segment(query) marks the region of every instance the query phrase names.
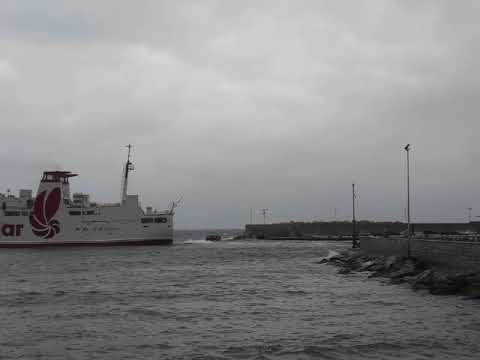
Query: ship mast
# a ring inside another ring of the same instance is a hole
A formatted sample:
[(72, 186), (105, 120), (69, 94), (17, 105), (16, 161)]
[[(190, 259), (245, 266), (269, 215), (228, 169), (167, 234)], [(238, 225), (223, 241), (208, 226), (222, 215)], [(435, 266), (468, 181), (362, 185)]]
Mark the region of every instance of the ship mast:
[(133, 164), (130, 160), (132, 144), (128, 144), (126, 147), (128, 148), (128, 152), (127, 161), (125, 165), (125, 168), (123, 176), (122, 189), (122, 202), (126, 200), (127, 196), (128, 180), (128, 176), (130, 171), (134, 170), (134, 168)]

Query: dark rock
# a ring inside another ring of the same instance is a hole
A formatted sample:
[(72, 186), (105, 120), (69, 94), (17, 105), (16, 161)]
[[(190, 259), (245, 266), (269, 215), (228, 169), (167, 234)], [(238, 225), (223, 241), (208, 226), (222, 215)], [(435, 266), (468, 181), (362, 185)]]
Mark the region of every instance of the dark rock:
[(427, 264), (412, 258), (394, 256), (384, 257), (374, 257), (366, 255), (360, 252), (348, 251), (330, 258), (323, 259), (318, 262), (320, 264), (328, 263), (340, 267), (338, 274), (347, 274), (353, 271), (373, 271), (368, 277), (389, 277), (392, 284), (408, 282), (414, 289), (427, 289), (433, 294), (437, 294), (441, 295), (461, 293), (470, 297), (480, 298), (480, 273), (451, 274), (430, 269)]
[(404, 257), (395, 257), (395, 262), (389, 267), (389, 271), (392, 273), (395, 273), (403, 269), (404, 271), (405, 269), (405, 265), (408, 264), (414, 264), (414, 260), (410, 258)]
[(328, 262), (338, 266), (346, 266), (346, 261), (344, 259), (340, 258), (331, 258)]
[(463, 290), (463, 293), (468, 296), (474, 298), (480, 298), (480, 273), (475, 273), (473, 274), (468, 274), (466, 278), (467, 282), (467, 284)]
[(449, 295), (456, 294), (460, 292), (468, 286), (466, 274), (445, 275), (447, 274), (434, 273), (433, 280), (430, 289), (430, 293), (437, 295)]
[(397, 263), (398, 259), (398, 257), (396, 256), (390, 256), (386, 258), (384, 265), (385, 269), (387, 270), (391, 269), (393, 265)]
[(432, 285), (434, 275), (433, 270), (429, 269), (423, 271), (415, 276), (411, 277), (409, 280), (412, 286), (415, 290), (420, 289), (429, 289)]
[(351, 272), (352, 271), (351, 269), (346, 267), (342, 267), (338, 272), (340, 274), (347, 274)]
[(407, 259), (403, 264), (400, 269), (391, 273), (390, 276), (393, 279), (398, 279), (406, 276), (410, 276), (415, 274), (416, 273), (415, 262), (411, 259)]
[(368, 271), (370, 267), (371, 267), (376, 264), (375, 263), (375, 262), (370, 260), (365, 262), (360, 265), (359, 271)]
[(385, 260), (381, 259), (369, 268), (369, 271), (380, 272), (384, 272), (386, 271), (384, 261)]
[(368, 277), (370, 278), (381, 277), (385, 277), (387, 275), (385, 271), (379, 270), (381, 271), (376, 271), (369, 275)]

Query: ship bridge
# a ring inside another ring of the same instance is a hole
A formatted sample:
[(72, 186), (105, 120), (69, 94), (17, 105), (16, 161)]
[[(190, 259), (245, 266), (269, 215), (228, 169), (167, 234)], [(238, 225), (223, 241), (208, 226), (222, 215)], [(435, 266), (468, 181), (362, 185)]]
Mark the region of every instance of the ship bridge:
[(45, 171), (40, 182), (39, 188), (37, 194), (39, 194), (45, 190), (50, 190), (58, 184), (60, 184), (64, 200), (70, 201), (70, 193), (69, 178), (77, 176), (78, 175), (68, 171)]
[(69, 182), (68, 178), (74, 177), (79, 175), (77, 174), (72, 173), (69, 171), (45, 171), (42, 177), (41, 182), (60, 182), (64, 184), (68, 184)]

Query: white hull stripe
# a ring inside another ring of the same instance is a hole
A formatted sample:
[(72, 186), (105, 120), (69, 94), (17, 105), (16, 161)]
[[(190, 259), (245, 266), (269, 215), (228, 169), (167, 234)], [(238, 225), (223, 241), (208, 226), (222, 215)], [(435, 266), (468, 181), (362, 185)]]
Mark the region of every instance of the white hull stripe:
[(134, 245), (168, 245), (173, 243), (173, 239), (164, 238), (162, 239), (128, 239), (106, 240), (91, 240), (69, 241), (33, 241), (27, 242), (23, 241), (11, 242), (0, 242), (0, 248), (21, 248), (44, 247), (69, 246), (101, 246)]

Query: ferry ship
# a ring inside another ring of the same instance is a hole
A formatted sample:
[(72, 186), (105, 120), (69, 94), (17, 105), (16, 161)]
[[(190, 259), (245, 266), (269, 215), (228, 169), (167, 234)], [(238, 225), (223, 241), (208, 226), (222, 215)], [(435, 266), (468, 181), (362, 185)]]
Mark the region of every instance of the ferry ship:
[(168, 210), (158, 211), (148, 207), (144, 210), (140, 204), (138, 195), (131, 195), (127, 193), (129, 173), (135, 168), (131, 160), (131, 145), (128, 145), (128, 157), (122, 175), (122, 193), (120, 202), (112, 204), (101, 204), (91, 201), (88, 194), (76, 193), (70, 194), (70, 180), (78, 175), (68, 171), (45, 171), (41, 179), (36, 196), (32, 197), (32, 190), (20, 190), (18, 196), (8, 194), (0, 194), (0, 248), (44, 247), (59, 246), (101, 246), (124, 245), (161, 245), (173, 243), (173, 220), (175, 208), (179, 202), (172, 202)]

